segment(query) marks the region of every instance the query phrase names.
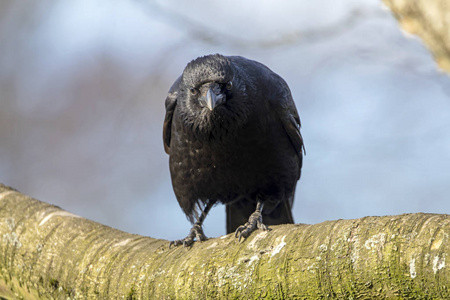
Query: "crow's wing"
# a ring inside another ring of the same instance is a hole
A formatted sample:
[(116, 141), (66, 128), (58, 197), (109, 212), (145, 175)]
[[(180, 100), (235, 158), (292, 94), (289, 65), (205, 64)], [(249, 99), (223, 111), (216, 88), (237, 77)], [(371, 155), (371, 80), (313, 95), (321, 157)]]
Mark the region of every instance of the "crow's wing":
[(266, 66), (258, 62), (238, 56), (230, 56), (229, 59), (236, 64), (238, 68), (245, 70), (244, 73), (250, 74), (248, 78), (253, 78), (253, 80), (259, 83), (258, 88), (265, 91), (268, 97), (262, 97), (269, 100), (270, 106), (276, 114), (283, 126), (299, 158), (300, 168), (301, 168), (303, 153), (304, 149), (303, 140), (300, 131), (300, 127), (301, 125), (299, 116), (289, 88), (286, 82), (278, 75), (272, 71)]
[(179, 91), (179, 86), (182, 76), (180, 76), (173, 84), (169, 90), (165, 103), (166, 112), (163, 127), (163, 134), (164, 148), (166, 153), (170, 155), (170, 146), (171, 136), (172, 120), (174, 111), (177, 103), (177, 99)]
[(288, 86), (282, 78), (277, 75), (279, 82), (279, 86), (280, 92), (278, 97), (274, 97), (269, 99), (270, 106), (276, 114), (289, 138), (297, 154), (299, 161), (300, 170), (302, 166), (303, 151), (305, 150), (302, 136), (300, 132), (301, 123), (295, 104)]

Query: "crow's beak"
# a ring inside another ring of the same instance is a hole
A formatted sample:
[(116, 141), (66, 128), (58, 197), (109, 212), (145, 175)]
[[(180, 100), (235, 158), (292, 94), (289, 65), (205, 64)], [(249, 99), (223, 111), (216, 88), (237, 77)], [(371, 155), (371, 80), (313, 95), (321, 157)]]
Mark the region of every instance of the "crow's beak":
[(217, 106), (223, 103), (226, 99), (225, 95), (224, 94), (220, 92), (220, 88), (216, 85), (212, 85), (208, 86), (205, 86), (207, 87), (201, 89), (202, 93), (202, 94), (199, 99), (200, 105), (203, 107), (207, 107), (210, 111), (214, 110)]
[(207, 91), (206, 96), (206, 106), (212, 111), (215, 107), (217, 104), (217, 97), (215, 93), (213, 92), (211, 88), (210, 87)]

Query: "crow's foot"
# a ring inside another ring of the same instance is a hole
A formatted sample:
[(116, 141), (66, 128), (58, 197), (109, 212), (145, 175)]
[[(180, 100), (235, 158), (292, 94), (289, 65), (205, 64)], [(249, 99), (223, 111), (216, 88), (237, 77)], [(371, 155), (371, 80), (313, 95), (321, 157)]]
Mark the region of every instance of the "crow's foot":
[(203, 232), (203, 230), (201, 224), (197, 223), (196, 222), (192, 228), (191, 228), (190, 232), (186, 238), (178, 240), (171, 241), (169, 245), (169, 249), (172, 246), (176, 246), (183, 245), (184, 247), (188, 247), (192, 245), (194, 242), (194, 238), (198, 241), (205, 241), (207, 238)]
[(239, 241), (240, 243), (242, 237), (247, 238), (250, 234), (252, 232), (258, 228), (264, 230), (268, 230), (267, 226), (262, 223), (262, 215), (260, 210), (256, 210), (255, 212), (250, 215), (249, 220), (245, 224), (238, 227), (235, 232), (235, 238), (239, 237)]

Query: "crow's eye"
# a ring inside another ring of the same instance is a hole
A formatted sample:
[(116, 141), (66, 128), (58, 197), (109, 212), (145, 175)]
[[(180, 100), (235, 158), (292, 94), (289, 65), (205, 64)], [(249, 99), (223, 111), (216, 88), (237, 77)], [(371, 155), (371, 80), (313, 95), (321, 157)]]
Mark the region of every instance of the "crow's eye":
[(227, 90), (231, 90), (233, 86), (232, 81), (228, 81), (230, 82), (227, 82), (226, 87)]
[(196, 89), (192, 87), (189, 89), (189, 90), (192, 95), (196, 95), (197, 93), (197, 89)]

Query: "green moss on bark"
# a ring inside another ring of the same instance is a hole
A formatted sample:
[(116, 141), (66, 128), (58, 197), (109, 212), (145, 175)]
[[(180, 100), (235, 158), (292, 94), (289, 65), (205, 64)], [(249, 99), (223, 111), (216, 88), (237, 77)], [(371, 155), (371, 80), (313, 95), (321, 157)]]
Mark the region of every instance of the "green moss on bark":
[(0, 185), (0, 296), (5, 298), (48, 299), (111, 298), (138, 299), (171, 298), (286, 299), (353, 299), (376, 298), (449, 299), (449, 272), (446, 262), (449, 245), (450, 218), (446, 215), (416, 214), (331, 221), (313, 225), (304, 224), (273, 226), (271, 231), (257, 231), (241, 244), (231, 235), (196, 243), (190, 248), (168, 248), (168, 242), (125, 233), (73, 215), (53, 206), (30, 198)]

